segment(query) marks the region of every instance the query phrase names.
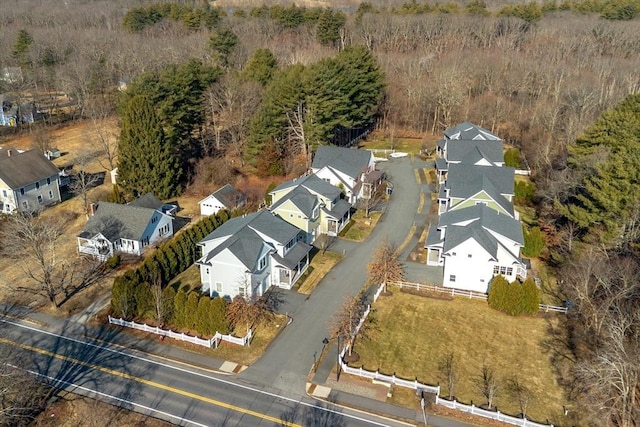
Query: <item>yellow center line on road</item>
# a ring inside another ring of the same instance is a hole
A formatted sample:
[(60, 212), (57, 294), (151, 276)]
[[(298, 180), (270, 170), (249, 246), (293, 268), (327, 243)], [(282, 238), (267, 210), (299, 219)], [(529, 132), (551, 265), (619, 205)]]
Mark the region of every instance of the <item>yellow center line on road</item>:
[(131, 380), (153, 387), (194, 399), (217, 406), (276, 423), (278, 425), (294, 427), (302, 427), (301, 425), (286, 421), (257, 412), (209, 398), (200, 395), (176, 388), (141, 378), (132, 375), (107, 368), (55, 353), (25, 344), (20, 343), (0, 337), (0, 343), (14, 346), (41, 354), (87, 367), (112, 375), (126, 379)]

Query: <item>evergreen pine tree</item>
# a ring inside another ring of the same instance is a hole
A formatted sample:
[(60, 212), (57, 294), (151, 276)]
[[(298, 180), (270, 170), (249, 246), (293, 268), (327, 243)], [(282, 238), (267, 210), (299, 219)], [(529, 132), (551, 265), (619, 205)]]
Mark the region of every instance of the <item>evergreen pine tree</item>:
[(277, 69), (277, 62), (275, 57), (269, 49), (264, 48), (260, 48), (255, 50), (245, 66), (243, 73), (246, 77), (259, 83), (265, 86), (271, 79), (274, 73)]
[(145, 319), (151, 317), (151, 314), (154, 308), (153, 302), (153, 298), (149, 284), (145, 282), (138, 284), (135, 290), (136, 314), (138, 318)]
[(194, 331), (197, 323), (197, 312), (199, 300), (199, 295), (196, 291), (192, 291), (188, 293), (188, 294), (185, 306), (185, 327)]
[(226, 311), (228, 303), (224, 298), (217, 297), (212, 300), (210, 306), (210, 310), (209, 312), (211, 325), (213, 330), (213, 333), (218, 332), (225, 334), (229, 333), (229, 327), (226, 316)]
[(213, 332), (211, 331), (212, 327), (209, 314), (210, 308), (210, 299), (204, 296), (199, 299), (197, 310), (195, 317), (196, 321), (195, 324), (196, 324), (195, 328), (200, 334), (207, 335), (213, 335)]
[(488, 297), (488, 303), (491, 308), (501, 311), (505, 311), (507, 306), (508, 300), (508, 287), (509, 283), (502, 275), (498, 275), (491, 280)]
[(118, 169), (119, 181), (124, 190), (136, 197), (151, 191), (160, 198), (165, 199), (179, 194), (182, 175), (182, 170), (169, 142), (164, 136), (161, 124), (149, 100), (142, 96), (134, 96), (127, 103), (123, 113), (121, 131), (118, 147), (119, 160)]
[(172, 322), (176, 327), (182, 328), (186, 326), (186, 320), (185, 315), (187, 296), (186, 292), (182, 289), (179, 289), (176, 293), (173, 306), (174, 308), (172, 315)]
[(522, 285), (523, 293), (522, 308), (521, 312), (529, 315), (533, 315), (537, 314), (539, 310), (540, 298), (540, 292), (533, 278), (529, 277), (525, 281)]

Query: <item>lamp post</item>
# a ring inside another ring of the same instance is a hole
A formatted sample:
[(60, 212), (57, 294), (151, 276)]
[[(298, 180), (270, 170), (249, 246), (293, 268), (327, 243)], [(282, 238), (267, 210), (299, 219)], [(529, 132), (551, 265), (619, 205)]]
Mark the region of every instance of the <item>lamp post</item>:
[(338, 346), (337, 353), (337, 376), (336, 381), (339, 381), (341, 365), (340, 367), (340, 354), (341, 350), (340, 349), (340, 336), (338, 333), (337, 338), (337, 342)]

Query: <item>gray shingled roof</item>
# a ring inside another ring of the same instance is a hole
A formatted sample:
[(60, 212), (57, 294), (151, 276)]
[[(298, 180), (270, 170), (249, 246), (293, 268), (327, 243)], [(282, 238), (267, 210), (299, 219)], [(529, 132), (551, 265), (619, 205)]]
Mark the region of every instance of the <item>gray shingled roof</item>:
[(307, 218), (311, 218), (314, 208), (319, 204), (317, 196), (311, 193), (305, 187), (298, 186), (292, 190), (280, 199), (269, 208), (270, 211), (275, 211), (278, 207), (282, 205), (287, 201), (291, 201)]
[(479, 183), (490, 181), (500, 194), (514, 195), (515, 169), (511, 167), (497, 167), (475, 166), (460, 164), (450, 164), (447, 178), (446, 187), (451, 190), (450, 194), (455, 193), (459, 197), (466, 198), (478, 193), (481, 188)]
[(333, 200), (340, 195), (342, 191), (328, 182), (321, 179), (314, 174), (312, 174), (299, 178), (284, 182), (274, 189), (272, 193), (299, 186), (303, 186), (312, 192), (320, 195), (328, 199)]
[(437, 157), (435, 160), (435, 165), (437, 170), (442, 171), (447, 171), (448, 169), (448, 165), (445, 159), (443, 158)]
[(315, 154), (312, 165), (313, 170), (318, 170), (323, 168), (329, 166), (351, 177), (357, 177), (369, 164), (372, 155), (371, 151), (331, 146), (319, 146)]
[(227, 207), (231, 209), (235, 209), (245, 198), (244, 195), (229, 184), (227, 184), (215, 191), (212, 195), (213, 196)]
[(333, 218), (338, 219), (342, 218), (352, 207), (350, 203), (343, 199), (341, 199), (335, 204), (331, 210), (323, 209), (326, 214)]
[(504, 161), (502, 145), (501, 141), (494, 141), (476, 140), (472, 141), (460, 140), (453, 140), (448, 142), (447, 147), (447, 160), (451, 162), (475, 163), (478, 160), (483, 158), (493, 163), (499, 163)]
[(11, 156), (4, 156), (0, 157), (0, 179), (8, 186), (14, 190), (47, 178), (55, 175), (57, 179), (59, 169), (41, 153), (35, 150), (31, 150), (20, 153), (16, 151), (12, 151)]
[(284, 258), (276, 253), (273, 256), (274, 260), (279, 264), (289, 269), (294, 269), (303, 258), (311, 251), (312, 247), (304, 242), (300, 241), (286, 254)]
[(502, 215), (487, 206), (481, 205), (476, 206), (445, 212), (440, 216), (438, 228), (447, 227), (445, 238), (449, 239), (449, 227), (454, 226), (469, 226), (469, 224), (475, 224), (492, 231), (524, 246), (524, 241), (521, 222), (507, 215)]
[(206, 254), (204, 259), (199, 262), (208, 263), (218, 254), (227, 249), (236, 256), (247, 269), (253, 270), (260, 254), (261, 254), (266, 243), (263, 240), (254, 230), (245, 227), (235, 233), (227, 240), (213, 250)]
[(157, 198), (154, 194), (150, 192), (129, 203), (129, 206), (133, 206), (142, 207), (150, 209), (159, 210), (165, 204)]
[(464, 226), (452, 226), (447, 229), (445, 237), (443, 252), (446, 253), (455, 248), (462, 243), (470, 239), (474, 240), (496, 260), (497, 256), (498, 243), (497, 239), (481, 227), (476, 223), (471, 223), (470, 225)]
[(500, 140), (500, 138), (489, 131), (479, 126), (469, 122), (464, 122), (444, 131), (444, 134), (447, 139), (464, 140)]
[(440, 236), (441, 234), (437, 227), (433, 226), (429, 229), (429, 230), (426, 241), (424, 246), (425, 248), (431, 246), (442, 246), (443, 240)]
[(200, 241), (200, 243), (210, 240), (236, 234), (245, 227), (249, 227), (257, 232), (264, 234), (268, 236), (275, 241), (284, 245), (294, 238), (300, 231), (298, 228), (292, 225), (268, 211), (265, 210), (253, 213), (244, 216), (230, 219)]
[(90, 217), (82, 232), (78, 237), (91, 238), (100, 233), (111, 242), (113, 242), (121, 238), (139, 241), (148, 225), (156, 209), (129, 205), (125, 205), (106, 202), (100, 202), (94, 215)]
[(485, 175), (482, 175), (479, 181), (471, 183), (463, 187), (461, 186), (455, 186), (460, 191), (454, 191), (453, 188), (450, 192), (450, 197), (466, 199), (474, 196), (482, 192), (486, 194), (490, 197), (510, 215), (514, 217), (514, 209), (513, 204), (502, 195)]

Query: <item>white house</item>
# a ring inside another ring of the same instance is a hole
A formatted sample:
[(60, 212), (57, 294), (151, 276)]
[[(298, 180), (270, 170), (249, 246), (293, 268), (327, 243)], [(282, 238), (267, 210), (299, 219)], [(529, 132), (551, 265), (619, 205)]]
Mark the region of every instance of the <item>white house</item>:
[(0, 148), (0, 213), (11, 213), (15, 211), (32, 212), (60, 202), (61, 198), (59, 186), (59, 169), (40, 152), (36, 150), (20, 151), (14, 148), (6, 148)]
[[(311, 168), (312, 173), (321, 179), (344, 190), (347, 200), (353, 204), (360, 198), (372, 193), (371, 187), (376, 184), (375, 180), (368, 179), (369, 174), (376, 173), (373, 153), (367, 150), (363, 150), (331, 146), (319, 146), (314, 156)], [(375, 176), (379, 178), (379, 172)]]
[(102, 261), (119, 252), (140, 255), (150, 245), (160, 240), (172, 237), (174, 233), (173, 220), (176, 209), (175, 205), (165, 204), (149, 193), (126, 205), (106, 202), (101, 202), (96, 206), (92, 208), (92, 214), (82, 232), (77, 237), (79, 253), (95, 256)]
[(225, 185), (197, 203), (200, 205), (201, 215), (207, 216), (216, 214), (221, 210), (232, 210), (245, 205), (246, 201), (246, 197), (232, 186), (229, 183)]
[(448, 287), (481, 292), (486, 292), (493, 276), (501, 274), (509, 281), (526, 278), (526, 268), (520, 257), (520, 251), (524, 244), (522, 226), (520, 222), (509, 216), (501, 214), (485, 205), (475, 205), (475, 206), (447, 212), (441, 215), (438, 226), (430, 230), (425, 246), (427, 250), (427, 264), (444, 266), (443, 286)]
[(304, 232), (268, 211), (262, 211), (230, 219), (198, 243), (202, 250), (202, 256), (196, 263), (200, 269), (202, 291), (212, 296), (225, 296), (230, 297), (241, 296), (248, 299), (254, 299), (262, 296), (271, 285), (289, 290), (309, 266), (309, 253), (312, 247), (304, 242), (305, 238)]

